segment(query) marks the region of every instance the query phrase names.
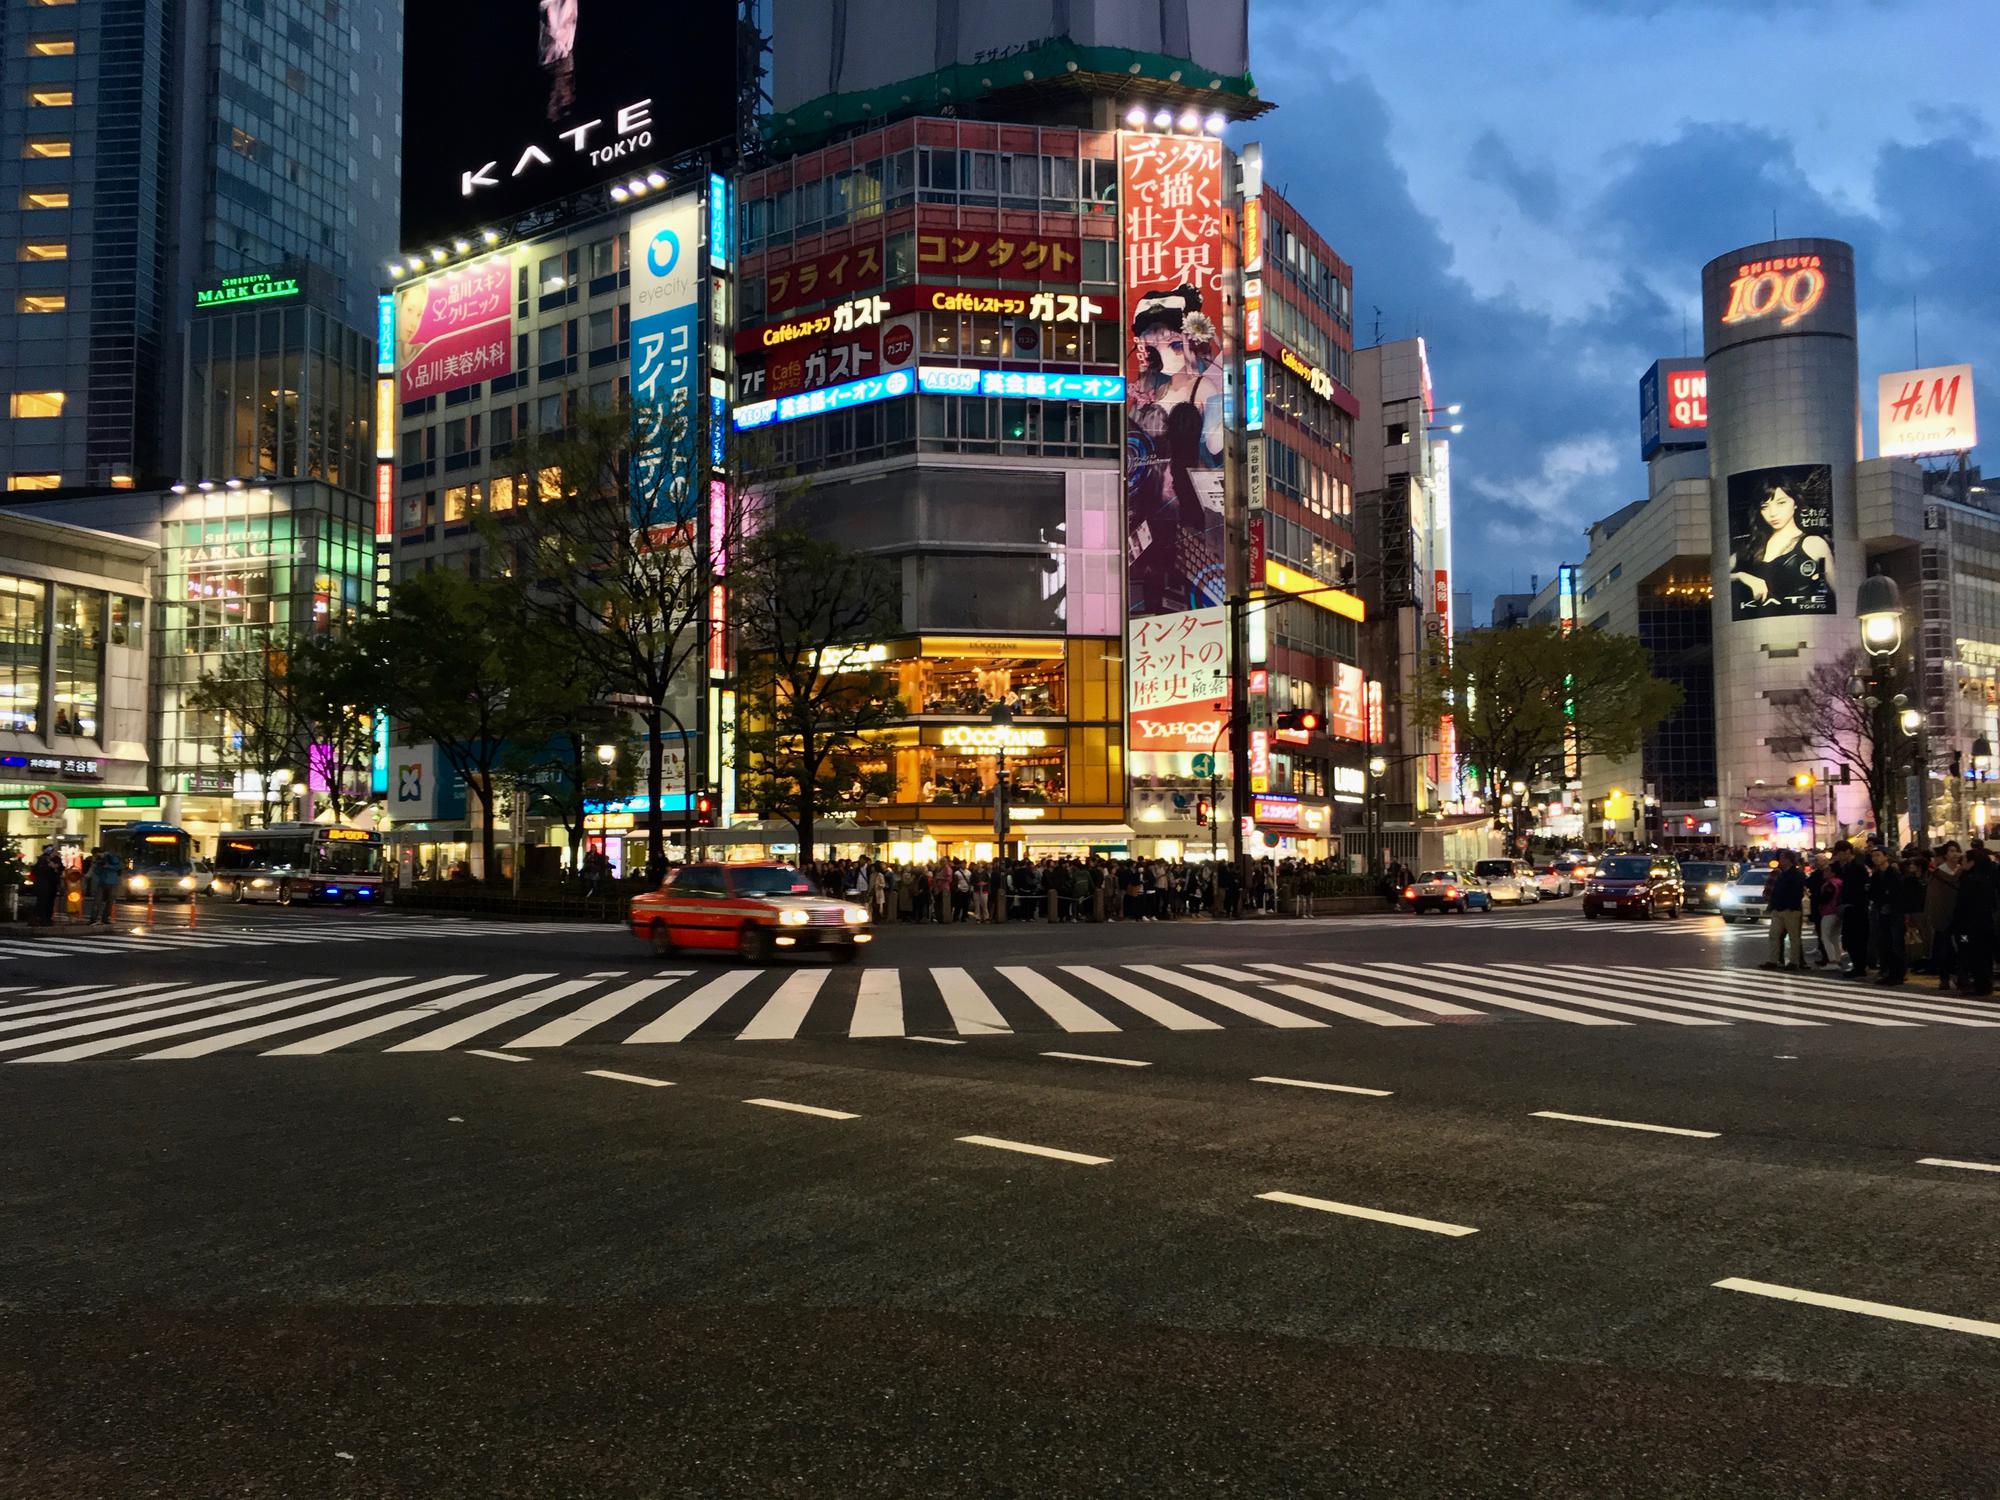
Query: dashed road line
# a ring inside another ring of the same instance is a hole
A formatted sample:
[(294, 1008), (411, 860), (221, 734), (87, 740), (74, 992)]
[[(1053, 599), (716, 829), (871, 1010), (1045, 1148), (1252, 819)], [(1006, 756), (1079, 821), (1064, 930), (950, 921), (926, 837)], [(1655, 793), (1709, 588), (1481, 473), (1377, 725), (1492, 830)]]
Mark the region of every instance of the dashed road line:
[(1991, 1338), (2000, 1339), (2000, 1322), (1990, 1322), (1829, 1294), (1742, 1278), (1730, 1277), (1711, 1284), (1715, 1288), (1747, 1293), (1775, 1299)]
[(1254, 1195), (1260, 1200), (1286, 1204), (1451, 1237), (1463, 1237), (1478, 1233), (1477, 1228), (1394, 1213), (1362, 1206), (1275, 1191)]
[(1393, 1091), (1372, 1088), (1274, 1076), (1255, 1076), (1251, 1082), (1372, 1097), (1393, 1097)]
[(1152, 1066), (1151, 1062), (1133, 1059), (1075, 1053), (1064, 1051), (1045, 1051), (1039, 1054), (1045, 1057), (1059, 1059), (1135, 1068), (1144, 1068)]
[(513, 1063), (525, 1063), (532, 1059), (502, 1052), (484, 1049), (467, 1049), (467, 1055)]
[(815, 1106), (766, 1098), (749, 1098), (741, 1102), (750, 1105), (818, 1117), (839, 1120), (849, 1120), (860, 1118), (857, 1114)]
[(1112, 1158), (1090, 1155), (1001, 1138), (979, 1135), (954, 1138), (962, 1143), (1082, 1165), (1102, 1165), (1111, 1163)]
[(1533, 1111), (1531, 1117), (1567, 1122), (1653, 1133), (1705, 1139), (1719, 1138), (1719, 1132), (1621, 1120), (1552, 1111)]
[(1917, 1164), (1929, 1166), (1992, 1173), (2000, 1173), (2000, 1165), (1962, 1160), (1928, 1157), (1919, 1159)]
[(585, 1071), (586, 1076), (656, 1088), (663, 1088), (676, 1086), (672, 1081), (661, 1080), (609, 1070), (590, 1069)]

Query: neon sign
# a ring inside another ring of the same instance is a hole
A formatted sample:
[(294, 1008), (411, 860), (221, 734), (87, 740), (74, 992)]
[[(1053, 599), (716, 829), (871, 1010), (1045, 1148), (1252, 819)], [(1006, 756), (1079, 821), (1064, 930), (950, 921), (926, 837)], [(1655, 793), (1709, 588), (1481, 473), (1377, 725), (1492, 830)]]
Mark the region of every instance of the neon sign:
[(918, 368), (918, 387), (926, 393), (1022, 397), (1120, 404), (1125, 398), (1125, 378), (1042, 371), (977, 370), (935, 366)]
[(897, 371), (881, 377), (870, 377), (826, 388), (737, 407), (733, 413), (734, 426), (740, 431), (794, 420), (910, 394), (916, 385), (908, 371)]
[(1782, 312), (1781, 327), (1791, 327), (1814, 311), (1822, 300), (1828, 285), (1819, 255), (1778, 258), (1741, 264), (1729, 290), (1729, 304), (1721, 319), (1726, 326), (1756, 321)]

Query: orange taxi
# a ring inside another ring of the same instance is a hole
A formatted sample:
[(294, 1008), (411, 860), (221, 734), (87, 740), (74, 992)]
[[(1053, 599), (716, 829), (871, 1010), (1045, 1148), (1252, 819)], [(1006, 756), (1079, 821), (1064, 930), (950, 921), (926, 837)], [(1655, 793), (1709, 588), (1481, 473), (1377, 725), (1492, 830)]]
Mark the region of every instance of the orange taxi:
[(632, 897), (629, 918), (633, 934), (650, 942), (661, 957), (679, 950), (730, 950), (751, 961), (767, 960), (776, 952), (823, 948), (832, 962), (852, 962), (872, 937), (868, 907), (816, 894), (805, 876), (785, 865), (697, 863), (676, 868), (658, 890)]

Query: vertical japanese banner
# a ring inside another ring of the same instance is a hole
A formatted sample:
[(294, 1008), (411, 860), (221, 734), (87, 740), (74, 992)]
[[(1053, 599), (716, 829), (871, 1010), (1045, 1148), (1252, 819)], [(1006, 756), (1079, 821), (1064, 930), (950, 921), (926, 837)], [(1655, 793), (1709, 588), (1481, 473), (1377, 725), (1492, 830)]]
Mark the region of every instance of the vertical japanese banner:
[(636, 430), (632, 477), (634, 529), (685, 523), (695, 519), (696, 418), (702, 365), (698, 303), (702, 287), (700, 196), (691, 195), (635, 215), (632, 222), (630, 262), (632, 270), (631, 392)]
[(1193, 775), (1188, 757), (1198, 754), (1227, 754), (1229, 631), (1226, 606), (1128, 620), (1126, 629), (1127, 699), (1134, 773), (1145, 775)]
[(1226, 350), (1222, 316), (1224, 215), (1222, 142), (1212, 137), (1191, 138), (1126, 132), (1119, 135), (1124, 299), (1129, 318), (1126, 491), (1128, 613), (1141, 618), (1221, 604), (1227, 595), (1224, 464)]

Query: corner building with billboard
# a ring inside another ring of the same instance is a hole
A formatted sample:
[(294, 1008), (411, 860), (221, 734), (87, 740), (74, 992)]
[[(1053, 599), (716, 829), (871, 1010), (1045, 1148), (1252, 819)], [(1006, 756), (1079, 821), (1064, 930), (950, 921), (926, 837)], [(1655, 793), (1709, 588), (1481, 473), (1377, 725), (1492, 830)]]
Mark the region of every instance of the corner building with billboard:
[(877, 737), (876, 772), (894, 791), (861, 813), (901, 857), (985, 857), (995, 850), (995, 783), (1006, 770), (1010, 848), (1027, 853), (1206, 853), (1218, 818), (1228, 850), (1230, 597), (1279, 576), (1287, 593), (1320, 589), (1311, 602), (1248, 611), (1254, 735), (1263, 742), (1251, 783), (1270, 803), (1252, 852), (1330, 851), (1334, 751), (1322, 735), (1278, 752), (1270, 740), (1271, 697), (1329, 712), (1354, 659), (1353, 599), (1337, 587), (1351, 566), (1348, 359), (1352, 276), (1331, 249), (1277, 194), (1263, 194), (1263, 349), (1246, 378), (1246, 168), (1219, 140), (1225, 124), (1263, 111), (1247, 78), (1242, 6), (1220, 8), (1233, 22), (1173, 37), (1153, 6), (960, 6), (955, 34), (925, 5), (883, 21), (780, 3), (775, 20), (773, 157), (739, 182), (742, 246), (732, 425), (772, 473), (811, 478), (798, 512), (816, 533), (883, 559), (902, 580), (900, 631), (869, 651), (893, 679), (907, 716)]

